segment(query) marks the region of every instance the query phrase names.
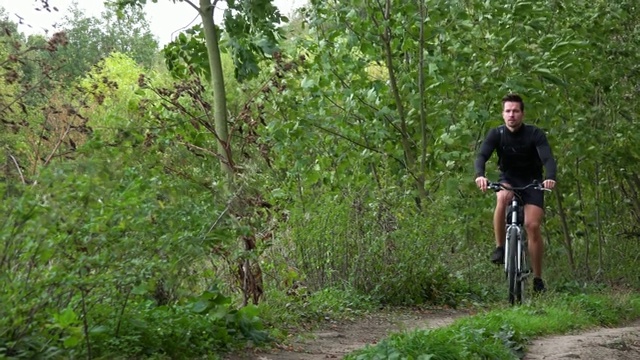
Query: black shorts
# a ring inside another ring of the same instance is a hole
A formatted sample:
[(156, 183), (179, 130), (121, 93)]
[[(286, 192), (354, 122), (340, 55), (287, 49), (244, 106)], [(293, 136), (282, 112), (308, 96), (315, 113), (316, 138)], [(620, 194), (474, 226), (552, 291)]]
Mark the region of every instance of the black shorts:
[[(525, 205), (528, 204), (535, 205), (544, 210), (544, 192), (533, 188), (530, 188), (520, 192), (522, 201)], [(498, 181), (507, 183), (513, 187), (522, 187), (526, 186), (530, 184), (535, 180), (542, 184), (542, 179), (525, 178), (523, 177), (517, 177), (501, 174)]]

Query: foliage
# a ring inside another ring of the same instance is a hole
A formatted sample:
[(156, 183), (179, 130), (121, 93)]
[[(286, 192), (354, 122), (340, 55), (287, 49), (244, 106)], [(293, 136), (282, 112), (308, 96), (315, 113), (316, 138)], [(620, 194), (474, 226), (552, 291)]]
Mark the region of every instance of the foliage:
[(132, 59), (122, 53), (114, 53), (102, 60), (83, 78), (78, 83), (82, 93), (89, 94), (92, 98), (92, 109), (88, 109), (93, 118), (91, 125), (94, 132), (93, 136), (98, 138), (107, 143), (114, 143), (119, 135), (132, 127), (139, 129), (141, 125), (140, 121), (135, 121), (131, 116), (137, 113), (145, 92), (139, 88), (139, 79), (144, 70)]
[[(264, 112), (270, 120), (260, 134), (270, 146), (282, 202), (292, 209), (292, 219), (301, 265), (309, 260), (316, 263), (303, 266), (310, 278), (341, 275), (353, 285), (363, 281), (343, 271), (375, 258), (386, 235), (378, 233), (373, 216), (363, 223), (360, 235), (348, 202), (365, 193), (363, 205), (384, 203), (394, 199), (390, 206), (407, 218), (399, 253), (416, 255), (414, 246), (446, 250), (441, 243), (451, 241), (465, 263), (474, 264), (485, 259), (478, 256), (479, 243), (489, 242), (490, 202), (471, 186), (471, 166), (476, 148), (489, 127), (499, 124), (499, 98), (509, 90), (525, 94), (527, 121), (546, 129), (559, 163), (559, 186), (555, 194), (548, 196), (545, 234), (549, 266), (562, 270), (549, 272), (549, 278), (624, 282), (624, 286), (637, 284), (637, 278), (624, 270), (633, 268), (638, 224), (638, 172), (635, 152), (618, 139), (636, 139), (630, 128), (637, 91), (630, 81), (637, 74), (636, 55), (625, 50), (636, 46), (637, 38), (627, 38), (638, 20), (630, 1), (620, 5), (598, 2), (596, 7), (580, 0), (571, 6), (514, 1), (498, 4), (482, 2), (455, 2), (446, 6), (434, 1), (425, 4), (429, 10), (423, 31), (418, 28), (421, 14), (416, 3), (388, 1), (389, 8), (367, 7), (363, 1), (337, 2), (312, 2), (303, 13), (309, 30), (296, 36), (285, 50), (286, 58), (294, 64), (294, 71), (285, 72), (275, 91), (262, 93), (260, 102), (269, 106)], [(402, 267), (426, 262), (435, 269), (439, 263), (452, 264), (435, 249), (419, 259), (402, 257), (392, 264)], [(425, 70), (424, 91), (420, 91), (416, 68)], [(463, 275), (466, 280), (482, 266), (470, 265)], [(399, 269), (392, 277), (400, 279), (413, 270)], [(614, 73), (594, 64), (616, 64)], [(332, 250), (335, 239), (352, 241)], [(425, 120), (428, 132), (426, 143), (420, 126)], [(420, 215), (406, 216), (417, 203)], [(391, 47), (384, 45), (390, 32)], [(411, 234), (424, 223), (426, 228)], [(418, 62), (424, 52), (424, 63)]]
[(196, 25), (182, 32), (170, 43), (165, 46), (162, 50), (167, 68), (173, 76), (179, 79), (188, 79), (193, 73), (211, 80), (211, 75), (205, 37), (203, 29), (201, 25)]
[(114, 52), (125, 54), (131, 58), (142, 67), (150, 68), (156, 63), (158, 45), (150, 31), (148, 22), (144, 16), (142, 9), (132, 8), (118, 16), (113, 8), (108, 6), (103, 14), (99, 17), (87, 17), (75, 4), (70, 8), (62, 26), (69, 40), (69, 44), (53, 55), (51, 61), (55, 63), (63, 62), (67, 65), (56, 75), (68, 84), (80, 77), (84, 76), (101, 60)]
[[(282, 36), (281, 30), (277, 27), (280, 23), (289, 21), (270, 0), (237, 1), (232, 0), (226, 2), (221, 27), (214, 25), (214, 31), (211, 35), (211, 44), (207, 45), (207, 36), (205, 26), (198, 24), (179, 34), (177, 38), (164, 47), (163, 52), (167, 66), (177, 77), (183, 77), (187, 75), (186, 69), (190, 68), (197, 74), (211, 79), (212, 75), (209, 65), (211, 61), (217, 61), (210, 58), (207, 47), (214, 43), (217, 48), (219, 43), (231, 56), (235, 77), (239, 82), (256, 77), (260, 72), (259, 63), (263, 58), (274, 56), (278, 51), (278, 43)], [(113, 2), (121, 17), (127, 9), (140, 9), (146, 4), (146, 0), (119, 0)], [(209, 7), (204, 5), (197, 6), (189, 2), (200, 14), (209, 14)], [(214, 10), (209, 15), (213, 16)]]
[[(468, 233), (450, 234), (433, 231), (437, 224), (447, 221), (434, 212), (425, 217), (401, 206), (401, 201), (381, 200), (372, 194), (345, 194), (318, 199), (306, 207), (307, 213), (292, 213), (288, 224), (291, 228), (289, 233), (290, 245), (284, 245), (288, 249), (286, 257), (296, 256), (301, 259), (299, 265), (305, 276), (305, 283), (314, 290), (346, 283), (351, 284), (362, 293), (372, 294), (385, 303), (404, 304), (437, 303), (454, 306), (474, 298), (478, 299), (482, 289), (463, 279), (488, 269), (489, 264), (476, 264), (480, 259), (470, 257), (467, 248), (477, 247)], [(431, 242), (432, 237), (447, 239), (437, 243)], [(309, 213), (318, 213), (310, 218)], [(330, 211), (319, 211), (331, 207)]]
[[(503, 275), (485, 260), (493, 245), (490, 221), (494, 199), (473, 188), (471, 165), (477, 145), (490, 127), (499, 124), (500, 97), (509, 90), (524, 94), (527, 121), (545, 129), (559, 162), (559, 188), (547, 198), (544, 232), (546, 245), (545, 272), (549, 286), (579, 293), (589, 284), (637, 287), (636, 265), (640, 230), (640, 172), (635, 127), (638, 111), (638, 13), (635, 2), (437, 1), (412, 2), (389, 0), (380, 7), (361, 0), (309, 2), (286, 39), (277, 24), (284, 20), (270, 1), (231, 1), (221, 28), (209, 21), (184, 33), (163, 51), (173, 79), (165, 72), (147, 70), (157, 54), (141, 16), (141, 0), (119, 0), (116, 14), (109, 10), (104, 19), (92, 19), (72, 10), (65, 33), (26, 39), (7, 18), (0, 44), (0, 143), (3, 155), (0, 178), (2, 223), (0, 344), (7, 356), (94, 357), (122, 352), (134, 357), (174, 354), (204, 355), (208, 348), (223, 351), (229, 343), (265, 340), (255, 314), (264, 314), (271, 325), (355, 314), (379, 304), (443, 304), (457, 306), (503, 298)], [(613, 323), (625, 307), (600, 297), (576, 295), (526, 307), (482, 317), (449, 330), (412, 335), (411, 342), (386, 342), (378, 349), (386, 356), (442, 345), (442, 354), (511, 356), (527, 337), (541, 335), (524, 328), (522, 318), (550, 322), (550, 330), (568, 330), (546, 316), (565, 320), (570, 307), (577, 308), (574, 326)], [(266, 308), (236, 307), (236, 302), (263, 301)], [(219, 44), (228, 55), (208, 51)]]
[(229, 0), (223, 16), (223, 26), (225, 31), (224, 46), (231, 54), (234, 61), (234, 68), (236, 77), (240, 81), (254, 77), (260, 73), (258, 56), (274, 56), (278, 51), (278, 42), (282, 36), (281, 31), (276, 27), (282, 22), (288, 22), (287, 18), (282, 16), (278, 8), (269, 0), (238, 1)]
[(129, 358), (137, 358), (161, 355), (167, 358), (188, 358), (213, 352), (222, 352), (234, 349), (247, 340), (255, 344), (261, 344), (269, 339), (256, 315), (258, 310), (253, 307), (246, 307), (236, 310), (229, 307), (229, 298), (222, 296), (216, 289), (205, 292), (184, 305), (160, 306), (148, 301), (137, 304), (127, 311), (121, 323), (106, 323), (105, 329), (119, 329), (118, 335), (114, 337), (106, 331), (94, 339), (97, 352), (104, 354), (121, 354)]
[(559, 294), (541, 298), (526, 306), (494, 310), (458, 320), (448, 327), (395, 334), (377, 344), (347, 355), (346, 359), (427, 358), (448, 359), (517, 359), (522, 357), (528, 340), (532, 337), (563, 333), (598, 325), (613, 325), (640, 315), (640, 298), (634, 294), (618, 295), (607, 293), (593, 293), (576, 295)]
[[(70, 20), (65, 31), (58, 32), (47, 38), (40, 36), (30, 36), (25, 42), (24, 35), (11, 32), (8, 24), (3, 34), (6, 44), (11, 44), (11, 49), (5, 60), (5, 69), (11, 69), (11, 85), (12, 93), (3, 98), (6, 102), (0, 108), (3, 118), (2, 127), (8, 130), (6, 153), (8, 157), (13, 157), (12, 166), (17, 172), (14, 178), (20, 178), (21, 182), (29, 182), (38, 171), (38, 165), (47, 165), (52, 161), (61, 157), (72, 157), (77, 145), (83, 142), (91, 129), (87, 124), (87, 118), (82, 115), (84, 110), (92, 106), (88, 104), (86, 94), (82, 93), (70, 95), (72, 100), (67, 102), (65, 96), (76, 91), (74, 83), (78, 76), (83, 75), (104, 56), (117, 47), (109, 47), (109, 42), (121, 44), (123, 50), (135, 57), (146, 51), (153, 59), (156, 49), (154, 43), (143, 44), (143, 42), (133, 44), (134, 50), (129, 49), (131, 36), (141, 35), (139, 30), (146, 25), (142, 17), (135, 20), (141, 24), (125, 31), (118, 31), (118, 25), (106, 14), (104, 20), (86, 18), (76, 7), (73, 12), (76, 22)], [(105, 47), (98, 50), (86, 48), (91, 44), (98, 44)], [(110, 40), (105, 39), (102, 32), (106, 27)], [(110, 22), (105, 27), (101, 21)], [(82, 32), (83, 39), (77, 37)], [(8, 171), (4, 173), (15, 173), (15, 171)]]
[(375, 309), (379, 302), (370, 296), (358, 292), (352, 289), (327, 288), (317, 291), (313, 291), (305, 287), (300, 282), (296, 282), (286, 290), (273, 290), (268, 293), (265, 301), (260, 306), (260, 314), (265, 323), (271, 326), (276, 333), (280, 329), (285, 330), (291, 327), (303, 326), (311, 326), (329, 321), (341, 321), (349, 319), (354, 319)]
[[(147, 164), (124, 163), (115, 167), (113, 154), (93, 154), (92, 158), (80, 161), (74, 166), (59, 166), (51, 172), (43, 172), (36, 187), (25, 189), (22, 196), (9, 198), (3, 203), (4, 221), (2, 231), (5, 241), (0, 273), (4, 288), (1, 332), (5, 355), (31, 357), (55, 350), (67, 355), (86, 353), (90, 356), (116, 352), (131, 351), (133, 355), (160, 353), (197, 354), (215, 349), (225, 349), (239, 339), (266, 340), (260, 333), (255, 311), (250, 307), (237, 311), (230, 308), (230, 299), (215, 290), (206, 290), (217, 283), (206, 267), (208, 242), (213, 240), (204, 233), (209, 223), (210, 204), (207, 198), (181, 197), (191, 191), (190, 187), (172, 181), (160, 172), (147, 170)], [(158, 334), (158, 326), (166, 331)]]

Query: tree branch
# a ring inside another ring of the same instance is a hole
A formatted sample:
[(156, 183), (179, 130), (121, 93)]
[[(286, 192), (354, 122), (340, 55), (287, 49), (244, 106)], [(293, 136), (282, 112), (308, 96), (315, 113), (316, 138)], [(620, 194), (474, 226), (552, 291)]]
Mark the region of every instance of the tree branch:
[[(195, 9), (199, 13), (201, 13), (201, 9), (191, 1), (189, 0), (181, 0), (186, 3)], [(215, 6), (215, 3), (218, 1), (216, 0), (215, 0), (213, 6)]]
[(9, 156), (12, 160), (13, 161), (20, 176), (21, 180), (23, 184), (26, 184), (26, 182), (20, 167), (15, 157), (11, 154), (9, 154)]
[(310, 125), (317, 128), (322, 131), (338, 137), (351, 143), (362, 148), (369, 150), (376, 153), (388, 156), (395, 160), (406, 168), (408, 169), (404, 161), (393, 156), (385, 152), (361, 143), (356, 140), (352, 139), (345, 135), (341, 134), (336, 131), (324, 127), (316, 124), (310, 123)]
[(69, 133), (71, 129), (71, 123), (69, 123), (69, 124), (63, 135), (59, 138), (56, 144), (53, 149), (49, 155), (46, 159), (43, 165), (46, 166), (48, 165), (54, 156), (55, 153), (63, 141), (67, 136)]
[(223, 211), (211, 226), (205, 235), (208, 235), (217, 225), (220, 221), (228, 212), (230, 208), (231, 203), (229, 201), (229, 203)]
[(197, 150), (212, 156), (216, 157), (217, 159), (221, 159), (221, 155), (208, 149), (203, 148), (187, 142), (179, 142), (181, 141), (177, 142), (177, 143), (185, 146), (189, 151)]

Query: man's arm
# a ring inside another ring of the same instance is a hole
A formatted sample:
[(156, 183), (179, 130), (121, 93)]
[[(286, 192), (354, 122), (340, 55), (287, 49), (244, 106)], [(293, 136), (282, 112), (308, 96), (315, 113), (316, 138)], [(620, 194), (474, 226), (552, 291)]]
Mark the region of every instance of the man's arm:
[(542, 130), (538, 129), (535, 141), (537, 151), (540, 158), (545, 168), (545, 178), (549, 180), (556, 180), (557, 165), (552, 152), (551, 148), (549, 144), (546, 136)]
[(500, 140), (500, 135), (498, 129), (492, 128), (488, 133), (480, 148), (474, 164), (475, 172), (476, 177), (485, 177), (485, 165), (499, 144)]

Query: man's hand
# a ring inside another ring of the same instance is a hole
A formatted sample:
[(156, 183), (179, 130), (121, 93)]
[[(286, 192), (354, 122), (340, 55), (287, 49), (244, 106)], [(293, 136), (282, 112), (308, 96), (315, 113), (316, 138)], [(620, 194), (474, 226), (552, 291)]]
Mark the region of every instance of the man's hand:
[(479, 189), (483, 191), (484, 192), (487, 190), (489, 181), (486, 177), (480, 176), (475, 179), (475, 182)]
[(556, 181), (548, 179), (546, 180), (544, 180), (542, 185), (545, 189), (549, 189), (550, 190), (554, 188), (556, 184)]

